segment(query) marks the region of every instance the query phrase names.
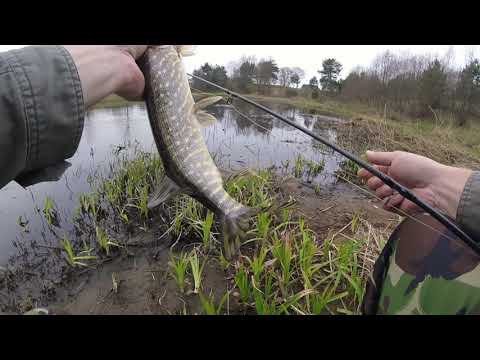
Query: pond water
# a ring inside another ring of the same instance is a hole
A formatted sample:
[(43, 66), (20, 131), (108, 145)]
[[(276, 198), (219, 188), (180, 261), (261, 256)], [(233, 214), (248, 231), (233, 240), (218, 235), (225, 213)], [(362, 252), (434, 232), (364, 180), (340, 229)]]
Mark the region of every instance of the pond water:
[[(22, 240), (23, 229), (18, 222), (28, 222), (29, 238), (41, 237), (45, 227), (36, 209), (43, 209), (46, 196), (52, 198), (64, 219), (71, 219), (78, 204), (78, 198), (81, 193), (89, 192), (91, 176), (95, 170), (105, 168), (111, 160), (116, 149), (132, 153), (135, 147), (148, 152), (157, 152), (148, 120), (145, 106), (136, 104), (126, 107), (91, 110), (86, 117), (83, 135), (77, 152), (68, 162), (68, 168), (58, 179), (40, 183), (24, 188), (15, 182), (10, 183), (0, 191), (0, 226), (2, 233), (0, 240), (0, 265), (5, 264), (10, 256), (14, 255), (16, 250), (14, 243)], [(235, 107), (224, 105), (212, 107), (209, 111), (216, 116), (219, 121), (215, 124), (202, 130), (211, 154), (215, 154), (215, 160), (221, 167), (236, 170), (247, 168), (266, 168), (274, 166), (284, 173), (293, 171), (295, 159), (300, 155), (305, 159), (324, 164), (324, 169), (319, 175), (307, 176), (306, 180), (326, 186), (333, 186), (335, 182), (334, 174), (343, 158), (322, 147), (314, 146), (314, 141), (299, 131), (264, 113), (246, 104), (235, 104)], [(327, 117), (302, 114), (300, 110), (283, 106), (266, 105), (270, 107), (312, 131), (334, 142), (337, 134), (331, 125), (342, 120)]]

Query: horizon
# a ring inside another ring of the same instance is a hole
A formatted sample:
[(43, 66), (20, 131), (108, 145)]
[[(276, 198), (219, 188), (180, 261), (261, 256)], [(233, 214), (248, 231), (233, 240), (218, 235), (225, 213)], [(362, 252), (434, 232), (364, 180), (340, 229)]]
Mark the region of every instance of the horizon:
[[(468, 55), (472, 54), (476, 57), (480, 57), (477, 45), (354, 45), (198, 45), (194, 56), (183, 58), (187, 72), (191, 72), (207, 62), (212, 65), (224, 66), (228, 69), (229, 64), (238, 60), (243, 56), (253, 56), (258, 60), (265, 58), (273, 58), (279, 67), (301, 67), (305, 72), (305, 76), (300, 85), (307, 83), (314, 76), (319, 77), (318, 71), (321, 67), (322, 61), (327, 58), (334, 58), (342, 64), (343, 68), (339, 78), (345, 78), (355, 68), (359, 66), (364, 67), (370, 65), (376, 56), (388, 50), (396, 54), (407, 53), (413, 55), (421, 55), (430, 54), (441, 58), (452, 47), (454, 56), (453, 61), (456, 67), (464, 67)], [(0, 45), (0, 52), (21, 48), (27, 45)]]

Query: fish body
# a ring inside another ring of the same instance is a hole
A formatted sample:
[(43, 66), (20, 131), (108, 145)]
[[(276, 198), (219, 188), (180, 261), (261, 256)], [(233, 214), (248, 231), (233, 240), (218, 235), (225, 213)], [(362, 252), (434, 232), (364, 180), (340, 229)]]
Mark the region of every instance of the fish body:
[(150, 199), (148, 206), (154, 208), (179, 193), (185, 193), (196, 199), (209, 209), (219, 215), (223, 229), (225, 248), (227, 255), (231, 255), (239, 246), (253, 211), (235, 200), (225, 191), (222, 177), (209, 152), (202, 135), (200, 124), (216, 120), (211, 115), (202, 110), (222, 98), (218, 97), (203, 99), (196, 104), (194, 100), (182, 61), (182, 55), (186, 54), (186, 47), (170, 45), (152, 47), (147, 50), (140, 64), (141, 69), (145, 77), (145, 99), (150, 122), (156, 144), (165, 169), (165, 177)]

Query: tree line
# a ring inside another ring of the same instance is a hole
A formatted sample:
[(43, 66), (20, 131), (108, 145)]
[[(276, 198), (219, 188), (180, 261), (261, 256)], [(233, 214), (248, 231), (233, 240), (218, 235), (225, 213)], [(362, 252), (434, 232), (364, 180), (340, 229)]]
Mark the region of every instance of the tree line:
[(389, 51), (384, 52), (376, 57), (370, 66), (363, 68), (357, 67), (342, 81), (340, 95), (344, 100), (356, 100), (376, 107), (388, 105), (396, 111), (417, 117), (434, 116), (436, 110), (451, 111), (454, 115), (459, 125), (464, 125), (468, 116), (479, 116), (478, 108), (480, 104), (480, 61), (471, 55), (465, 66), (458, 68), (453, 64), (453, 51), (449, 50), (443, 57), (424, 55), (396, 54)]
[[(235, 90), (248, 93), (256, 91), (260, 93), (264, 92), (268, 92), (268, 86), (277, 85), (286, 88), (294, 87), (298, 88), (305, 76), (304, 70), (298, 67), (279, 67), (273, 58), (256, 60), (255, 57), (243, 57), (238, 61), (230, 63), (228, 69), (224, 66), (210, 64), (206, 63), (199, 68), (194, 70), (193, 74), (215, 83), (221, 86), (227, 86)], [(215, 90), (210, 86), (194, 78), (192, 82), (192, 87), (198, 90), (207, 91)]]
[[(469, 116), (478, 116), (480, 104), (480, 60), (471, 55), (465, 66), (458, 68), (453, 63), (453, 50), (451, 49), (443, 57), (428, 55), (397, 54), (387, 51), (377, 56), (369, 66), (355, 68), (343, 79), (341, 78), (342, 64), (334, 58), (323, 59), (317, 76), (312, 77), (304, 88), (310, 89), (308, 97), (316, 98), (323, 96), (334, 97), (339, 100), (360, 102), (375, 107), (388, 106), (398, 112), (417, 117), (430, 116), (437, 110), (453, 111), (459, 125), (463, 125)], [(253, 92), (268, 93), (273, 85), (286, 89), (286, 95), (299, 95), (297, 90), (305, 77), (305, 73), (300, 67), (279, 67), (273, 58), (258, 60), (254, 57), (244, 57), (225, 66), (206, 63), (194, 71), (194, 74), (222, 86), (228, 87), (238, 92), (249, 93)], [(192, 87), (202, 91), (216, 91), (212, 88), (199, 80), (193, 79)]]

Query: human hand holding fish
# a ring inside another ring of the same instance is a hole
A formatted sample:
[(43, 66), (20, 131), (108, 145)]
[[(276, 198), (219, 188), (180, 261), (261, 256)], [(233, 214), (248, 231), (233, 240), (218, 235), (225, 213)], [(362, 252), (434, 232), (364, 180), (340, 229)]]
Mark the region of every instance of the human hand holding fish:
[(144, 45), (65, 45), (64, 48), (70, 53), (77, 68), (82, 85), (84, 101), (87, 108), (94, 105), (109, 95), (116, 94), (128, 100), (138, 100), (142, 98), (145, 86), (145, 79), (136, 62), (145, 52), (149, 45)]
[(210, 155), (199, 128), (216, 122), (215, 118), (204, 110), (223, 98), (216, 96), (194, 101), (186, 73), (182, 63), (182, 57), (193, 55), (195, 46), (187, 45), (158, 45), (154, 46), (140, 45), (94, 45), (90, 46), (65, 46), (72, 56), (77, 68), (82, 85), (85, 105), (88, 108), (111, 94), (116, 94), (130, 100), (145, 99), (149, 118), (154, 136), (165, 170), (165, 177), (157, 186), (151, 195), (148, 206), (151, 210), (182, 192), (196, 199), (216, 214), (221, 225), (226, 257), (233, 256), (245, 239), (249, 224), (249, 220), (257, 211), (237, 202), (225, 191), (222, 177)]

